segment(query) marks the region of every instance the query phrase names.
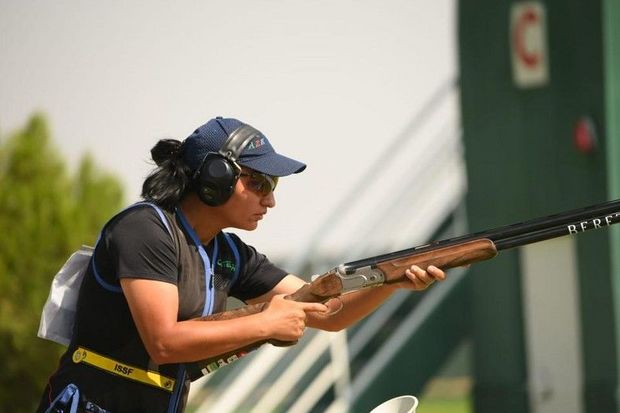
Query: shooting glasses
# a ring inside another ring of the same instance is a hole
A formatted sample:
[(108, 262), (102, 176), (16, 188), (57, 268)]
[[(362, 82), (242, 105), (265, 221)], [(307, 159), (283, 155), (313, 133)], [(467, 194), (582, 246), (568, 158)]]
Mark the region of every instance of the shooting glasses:
[(239, 175), (241, 177), (247, 177), (247, 185), (249, 189), (261, 195), (265, 196), (274, 191), (277, 185), (278, 181), (278, 177), (269, 175), (254, 171), (250, 173), (241, 172)]

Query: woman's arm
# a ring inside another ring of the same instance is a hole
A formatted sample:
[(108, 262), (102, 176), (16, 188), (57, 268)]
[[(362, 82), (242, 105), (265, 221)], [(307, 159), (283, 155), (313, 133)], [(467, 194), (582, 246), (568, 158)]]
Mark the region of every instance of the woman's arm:
[(258, 341), (270, 338), (286, 341), (297, 341), (303, 334), (306, 324), (306, 313), (315, 311), (324, 312), (328, 309), (323, 304), (313, 303), (300, 303), (286, 300), (281, 296), (273, 296), (267, 309), (260, 313), (230, 320), (204, 321), (193, 320), (177, 321), (178, 301), (178, 291), (176, 286), (170, 283), (144, 279), (121, 278), (121, 284), (133, 318), (147, 351), (155, 363), (160, 364), (196, 361), (228, 352)]
[[(373, 311), (379, 306), (397, 289), (402, 288), (419, 291), (423, 290), (436, 280), (445, 280), (445, 273), (436, 267), (430, 265), (426, 271), (416, 266), (413, 266), (405, 272), (407, 279), (399, 283), (369, 288), (343, 295), (326, 303), (332, 315), (327, 315), (308, 313), (307, 325), (311, 327), (329, 331), (338, 331), (347, 327), (362, 319)], [(253, 303), (265, 301), (275, 294), (291, 294), (303, 286), (305, 282), (297, 276), (288, 275), (269, 293), (250, 301)]]

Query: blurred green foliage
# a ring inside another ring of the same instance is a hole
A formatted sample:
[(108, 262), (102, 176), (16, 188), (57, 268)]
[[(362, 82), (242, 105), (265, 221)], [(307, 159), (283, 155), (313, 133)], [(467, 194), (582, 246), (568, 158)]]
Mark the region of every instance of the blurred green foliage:
[(65, 348), (36, 337), (41, 310), (48, 294), (52, 278), (71, 253), (83, 244), (93, 245), (103, 222), (122, 206), (123, 194), (120, 181), (112, 175), (98, 170), (90, 156), (84, 156), (73, 176), (68, 173), (65, 164), (52, 145), (48, 127), (43, 115), (34, 115), (24, 128), (6, 137), (0, 137), (0, 380), (0, 412), (33, 412), (49, 376), (56, 367), (59, 356)]

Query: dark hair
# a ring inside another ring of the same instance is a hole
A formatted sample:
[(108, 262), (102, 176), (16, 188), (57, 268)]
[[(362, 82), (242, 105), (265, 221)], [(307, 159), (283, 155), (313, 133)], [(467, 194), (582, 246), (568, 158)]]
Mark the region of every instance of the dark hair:
[(191, 172), (189, 168), (181, 158), (182, 150), (182, 142), (174, 139), (163, 139), (158, 141), (151, 150), (151, 155), (153, 160), (157, 166), (147, 177), (144, 182), (142, 188), (142, 196), (146, 201), (154, 203), (169, 211), (173, 211), (181, 200), (190, 189), (191, 179)]

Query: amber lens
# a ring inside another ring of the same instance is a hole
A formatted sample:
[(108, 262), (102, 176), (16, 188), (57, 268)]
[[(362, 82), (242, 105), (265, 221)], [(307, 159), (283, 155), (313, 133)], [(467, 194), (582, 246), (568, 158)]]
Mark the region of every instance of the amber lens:
[(248, 174), (242, 173), (241, 176), (247, 177), (247, 184), (250, 189), (262, 195), (266, 195), (275, 190), (278, 181), (278, 177), (268, 175), (256, 172), (252, 172), (254, 173)]

